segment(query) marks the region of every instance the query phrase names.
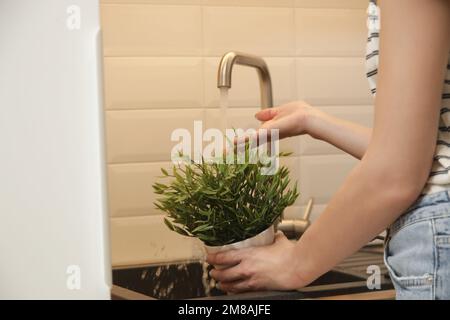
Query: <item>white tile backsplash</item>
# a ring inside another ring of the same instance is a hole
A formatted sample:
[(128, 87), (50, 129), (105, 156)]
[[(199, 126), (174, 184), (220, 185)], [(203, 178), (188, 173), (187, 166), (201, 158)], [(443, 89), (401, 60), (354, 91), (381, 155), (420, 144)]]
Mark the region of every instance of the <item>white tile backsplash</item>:
[(331, 58), (317, 57), (309, 58), (299, 58), (296, 60), (297, 80), (297, 91), (299, 99), (304, 100), (313, 105), (372, 105), (372, 98), (368, 86), (368, 82), (365, 75), (365, 58), (341, 57), (335, 57)]
[(103, 39), (105, 56), (164, 56), (168, 55), (179, 56), (197, 56), (201, 54), (202, 42), (202, 27), (201, 6), (165, 6), (130, 4), (123, 3), (121, 4), (106, 4), (102, 5)]
[(244, 6), (257, 7), (292, 7), (294, 4), (294, 0), (203, 0), (203, 5), (208, 6), (227, 6), (240, 7)]
[[(306, 208), (306, 204), (302, 206), (292, 206), (287, 208), (284, 212), (284, 219), (303, 219), (304, 217), (305, 212)], [(313, 206), (308, 220), (312, 221), (316, 220), (325, 209), (327, 205), (314, 203), (313, 201)], [(307, 203), (310, 199), (304, 199)]]
[(100, 3), (111, 4), (144, 4), (175, 5), (200, 5), (205, 0), (99, 0), (102, 2)]
[(169, 261), (182, 261), (198, 259), (204, 256), (203, 246), (199, 240), (182, 236), (168, 229), (163, 222), (163, 215), (158, 216), (150, 216), (119, 218), (111, 218), (111, 225), (112, 264), (116, 267), (122, 267), (138, 265), (146, 265), (150, 263), (163, 263)]
[(293, 9), (289, 8), (240, 7), (203, 7), (204, 21), (203, 20), (204, 43), (204, 54), (211, 56), (221, 56), (228, 51), (242, 51), (264, 56), (293, 56), (295, 45), (293, 41), (294, 37), (294, 14)]
[(125, 109), (173, 108), (192, 108), (199, 107), (203, 100), (203, 62), (201, 58), (164, 57), (157, 58), (153, 57), (106, 57), (104, 63), (105, 85), (105, 107), (110, 110)]
[(161, 168), (169, 169), (173, 167), (171, 162), (153, 162), (151, 163), (135, 163), (110, 165), (108, 172), (110, 202), (109, 207), (111, 217), (127, 217), (163, 214), (163, 212), (157, 210), (154, 204), (158, 196), (153, 193), (152, 185), (156, 182), (165, 183), (166, 179), (161, 177), (162, 175)]
[(320, 8), (324, 9), (329, 8), (334, 8), (357, 9), (364, 9), (368, 7), (369, 0), (295, 0), (295, 7), (312, 8)]
[(299, 184), (302, 195), (300, 202), (303, 206), (306, 204), (309, 198), (313, 197), (318, 205), (327, 203), (343, 182), (345, 178), (358, 161), (350, 155), (318, 155), (316, 156), (306, 156), (300, 157), (300, 182)]
[(346, 57), (353, 56), (360, 57), (364, 55), (367, 38), (367, 32), (364, 27), (366, 24), (366, 14), (365, 10), (344, 9), (309, 9), (299, 8), (295, 10), (296, 32), (296, 54), (300, 56), (342, 56)]
[(109, 163), (125, 163), (159, 161), (170, 161), (171, 157), (171, 151), (176, 143), (171, 141), (171, 134), (176, 129), (186, 129), (193, 133), (194, 120), (203, 120), (204, 112), (202, 109), (187, 109), (169, 110), (143, 110), (121, 111), (108, 111), (106, 115), (107, 135), (107, 156)]

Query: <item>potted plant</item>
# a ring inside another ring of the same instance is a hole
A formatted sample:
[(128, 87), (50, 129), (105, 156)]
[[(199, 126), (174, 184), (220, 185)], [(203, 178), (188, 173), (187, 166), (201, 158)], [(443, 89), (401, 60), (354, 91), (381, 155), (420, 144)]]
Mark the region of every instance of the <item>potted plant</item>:
[[(235, 160), (232, 164), (219, 161), (196, 163), (189, 161), (181, 165), (174, 165), (171, 172), (161, 169), (164, 178), (171, 179), (165, 184), (157, 182), (153, 186), (155, 193), (161, 196), (155, 203), (156, 207), (165, 212), (167, 216), (164, 220), (168, 228), (184, 236), (196, 237), (202, 241), (205, 245), (207, 252), (215, 252), (237, 248), (271, 244), (274, 240), (274, 224), (286, 207), (292, 205), (298, 196), (296, 183), (292, 189), (288, 189), (289, 181), (289, 170), (282, 165), (273, 175), (264, 175), (261, 170), (264, 166), (261, 162), (253, 163), (239, 163)], [(248, 160), (248, 146), (246, 146), (246, 152)], [(283, 157), (289, 154), (278, 154)]]

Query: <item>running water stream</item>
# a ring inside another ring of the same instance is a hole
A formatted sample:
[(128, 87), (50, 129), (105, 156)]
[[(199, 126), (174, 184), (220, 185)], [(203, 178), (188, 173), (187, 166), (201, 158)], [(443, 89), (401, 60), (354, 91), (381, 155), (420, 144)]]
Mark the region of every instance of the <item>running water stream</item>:
[(225, 87), (221, 88), (220, 89), (220, 115), (219, 113), (220, 121), (220, 129), (224, 135), (227, 128), (228, 104), (228, 92), (229, 88)]

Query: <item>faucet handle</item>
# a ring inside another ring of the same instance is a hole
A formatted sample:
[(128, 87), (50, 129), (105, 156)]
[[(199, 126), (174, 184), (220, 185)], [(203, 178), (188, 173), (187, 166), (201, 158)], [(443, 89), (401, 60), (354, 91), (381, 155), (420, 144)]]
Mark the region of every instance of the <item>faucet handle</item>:
[(308, 202), (304, 212), (303, 219), (304, 220), (309, 220), (309, 218), (311, 214), (312, 209), (314, 201), (314, 198), (311, 197)]
[(309, 219), (312, 210), (313, 204), (313, 198), (310, 198), (305, 209), (302, 219), (286, 220), (282, 219), (277, 226), (277, 230), (281, 231), (289, 238), (299, 238), (306, 230), (310, 226), (311, 222)]

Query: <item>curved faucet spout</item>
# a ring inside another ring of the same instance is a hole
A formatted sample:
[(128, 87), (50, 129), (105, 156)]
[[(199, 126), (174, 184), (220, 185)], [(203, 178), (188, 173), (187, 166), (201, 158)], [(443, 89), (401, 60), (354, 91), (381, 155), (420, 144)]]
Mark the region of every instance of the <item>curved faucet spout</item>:
[(260, 57), (244, 53), (236, 52), (227, 52), (222, 58), (219, 66), (217, 88), (231, 88), (233, 66), (236, 64), (256, 68), (259, 76), (261, 93), (261, 107), (264, 108), (273, 107), (272, 84), (269, 70), (265, 61)]

